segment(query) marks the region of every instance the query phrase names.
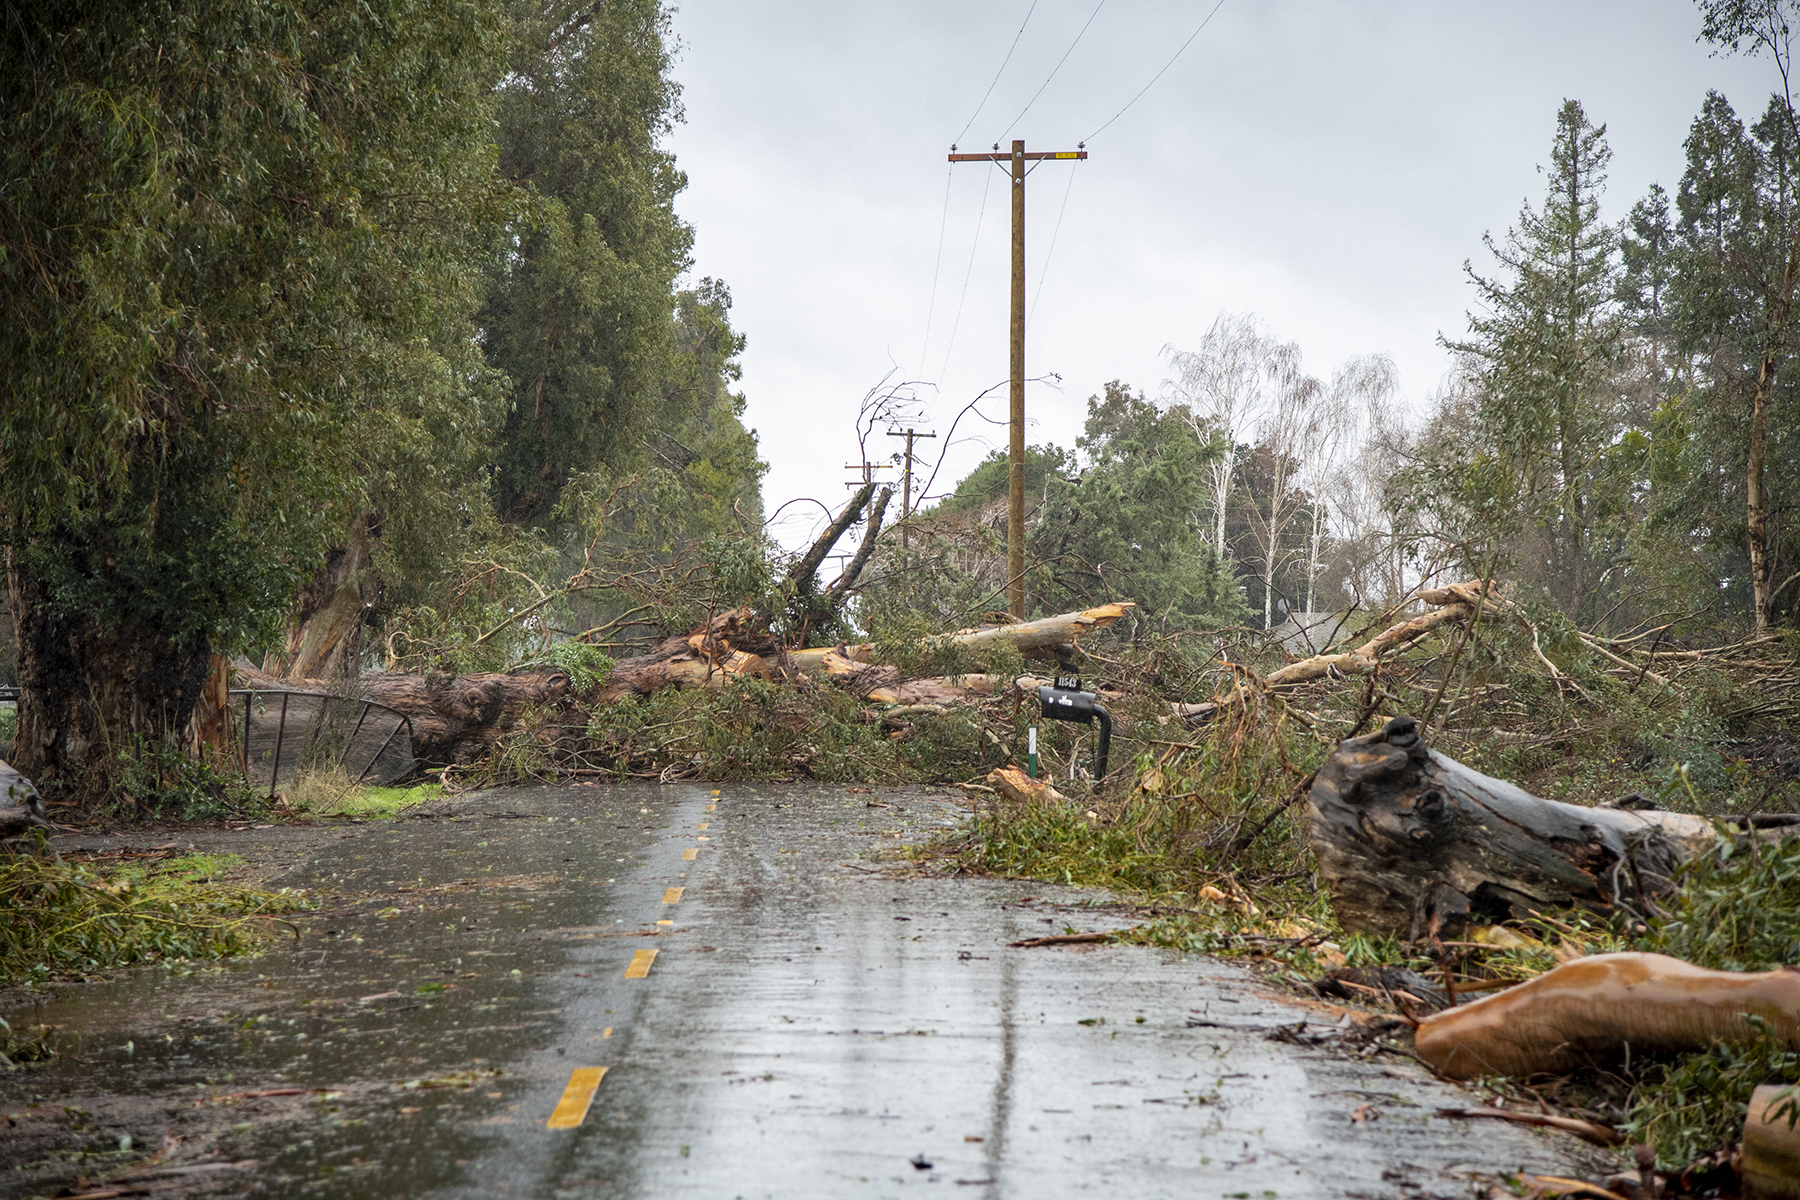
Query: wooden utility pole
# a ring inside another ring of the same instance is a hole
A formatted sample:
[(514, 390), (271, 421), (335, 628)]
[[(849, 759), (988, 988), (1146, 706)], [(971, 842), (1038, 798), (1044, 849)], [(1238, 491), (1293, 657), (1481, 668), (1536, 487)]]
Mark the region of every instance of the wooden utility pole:
[(992, 153), (970, 154), (951, 152), (949, 162), (979, 161), (1010, 164), (1012, 180), (1011, 355), (1008, 540), (1007, 570), (1009, 611), (1016, 619), (1025, 620), (1024, 484), (1025, 480), (1025, 412), (1024, 408), (1025, 354), (1025, 180), (1028, 162), (1046, 160), (1085, 160), (1088, 156), (1084, 147), (1072, 152), (1026, 152), (1024, 140), (1014, 140), (1009, 153), (1001, 152), (996, 142)]
[(889, 431), (887, 436), (906, 438), (903, 472), (903, 503), (901, 525), (903, 548), (910, 548), (909, 530), (905, 523), (912, 510), (911, 497), (911, 488), (913, 475), (914, 441), (919, 438), (937, 438), (936, 432), (921, 434), (909, 427), (903, 432), (897, 430)]

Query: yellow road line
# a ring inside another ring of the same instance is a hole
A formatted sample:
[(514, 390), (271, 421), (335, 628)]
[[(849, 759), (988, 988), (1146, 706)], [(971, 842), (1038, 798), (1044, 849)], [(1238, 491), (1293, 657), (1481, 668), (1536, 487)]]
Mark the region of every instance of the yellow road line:
[(549, 1129), (565, 1129), (574, 1128), (582, 1124), (588, 1111), (597, 1088), (607, 1072), (608, 1067), (586, 1067), (575, 1069), (568, 1084), (546, 1124)]
[(675, 904), (681, 900), (684, 891), (684, 887), (670, 887), (665, 889), (662, 903), (666, 905)]
[(613, 1027), (606, 1027), (603, 1032), (602, 1037), (603, 1039), (608, 1038), (612, 1035)]
[(709, 830), (710, 822), (704, 821), (697, 824), (696, 828), (700, 831), (704, 831)]
[(659, 926), (672, 926), (673, 922), (672, 920), (659, 920), (655, 923)]
[(684, 849), (682, 853), (682, 859), (685, 861), (694, 861), (697, 857), (698, 851), (698, 847)]
[(625, 979), (639, 979), (646, 978), (658, 953), (656, 949), (640, 949), (635, 952), (624, 975)]

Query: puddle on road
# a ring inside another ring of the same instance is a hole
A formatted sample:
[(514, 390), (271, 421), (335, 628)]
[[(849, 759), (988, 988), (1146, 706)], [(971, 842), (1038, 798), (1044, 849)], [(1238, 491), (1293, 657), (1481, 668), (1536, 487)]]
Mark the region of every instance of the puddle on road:
[(688, 798), (688, 790), (599, 787), (506, 793), (506, 817), (468, 811), (451, 819), (370, 825), (342, 837), (281, 883), (326, 896), (332, 908), (299, 916), (300, 941), (285, 939), (257, 958), (197, 970), (147, 969), (101, 984), (51, 986), (43, 1002), (9, 1005), (10, 1022), (57, 1026), (64, 1055), (50, 1066), (0, 1076), (1, 1197), (40, 1195), (143, 1159), (171, 1136), (165, 1174), (140, 1179), (152, 1191), (200, 1195), (242, 1190), (253, 1174), (262, 1195), (413, 1195), (448, 1183), (500, 1133), (484, 1123), (506, 1122), (522, 1088), (506, 1064), (558, 1045), (561, 1006), (578, 980), (565, 968), (572, 950), (586, 941), (618, 938), (624, 948), (663, 931), (623, 924), (614, 909), (642, 910), (620, 891), (643, 850), (662, 839), (661, 821), (639, 809)]

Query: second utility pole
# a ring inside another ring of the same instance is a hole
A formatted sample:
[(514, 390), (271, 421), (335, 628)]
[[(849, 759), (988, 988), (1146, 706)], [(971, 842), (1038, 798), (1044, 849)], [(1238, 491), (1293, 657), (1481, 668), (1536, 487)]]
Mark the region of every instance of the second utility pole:
[(1025, 540), (1024, 527), (1025, 427), (1024, 385), (1025, 379), (1025, 182), (1027, 161), (1052, 160), (1084, 160), (1088, 157), (1084, 148), (1071, 152), (1025, 152), (1023, 140), (1013, 140), (1010, 154), (1003, 154), (996, 143), (992, 154), (949, 154), (949, 162), (980, 161), (1011, 164), (1012, 188), (1011, 324), (1010, 333), (1011, 364), (1007, 580), (1008, 610), (1017, 620), (1025, 620)]

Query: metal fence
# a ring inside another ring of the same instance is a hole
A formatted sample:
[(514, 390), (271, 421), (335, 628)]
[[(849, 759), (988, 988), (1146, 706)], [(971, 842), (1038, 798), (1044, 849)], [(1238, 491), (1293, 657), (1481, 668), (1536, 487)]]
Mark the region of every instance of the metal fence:
[(245, 776), (259, 785), (267, 784), (271, 797), (280, 785), (291, 782), (300, 771), (342, 769), (356, 782), (385, 786), (414, 771), (412, 724), (406, 714), (374, 701), (307, 690), (274, 689), (231, 689), (232, 741)]

